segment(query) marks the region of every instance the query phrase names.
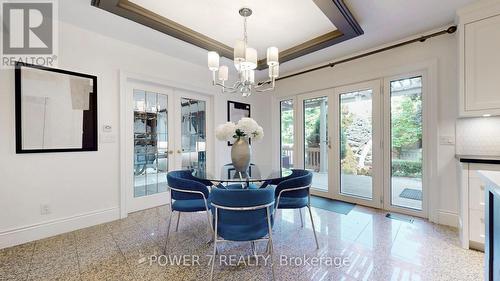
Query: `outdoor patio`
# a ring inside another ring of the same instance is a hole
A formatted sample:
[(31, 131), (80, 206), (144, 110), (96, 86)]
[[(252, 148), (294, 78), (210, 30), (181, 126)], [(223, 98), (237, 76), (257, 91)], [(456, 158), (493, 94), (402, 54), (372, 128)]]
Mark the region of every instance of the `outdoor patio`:
[[(417, 178), (397, 177), (393, 177), (392, 184), (392, 197), (391, 204), (419, 210), (422, 208), (422, 200), (416, 200), (400, 197), (401, 194), (405, 188), (422, 191), (422, 185), (421, 180)], [(354, 194), (361, 197), (370, 198), (371, 194), (372, 178), (367, 176), (357, 175), (342, 175), (341, 179), (342, 185), (342, 193), (349, 195), (350, 194)], [(324, 191), (328, 190), (328, 173), (323, 173), (313, 172), (313, 188)]]

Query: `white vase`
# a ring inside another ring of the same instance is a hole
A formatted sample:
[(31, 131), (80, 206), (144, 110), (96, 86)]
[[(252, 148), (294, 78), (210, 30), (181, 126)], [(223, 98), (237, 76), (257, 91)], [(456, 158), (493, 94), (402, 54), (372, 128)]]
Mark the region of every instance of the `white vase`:
[(236, 171), (236, 172), (240, 172), (244, 174), (246, 173), (250, 165), (251, 159), (251, 148), (248, 142), (248, 139), (244, 138), (239, 138), (233, 143), (231, 151), (231, 155), (232, 163)]

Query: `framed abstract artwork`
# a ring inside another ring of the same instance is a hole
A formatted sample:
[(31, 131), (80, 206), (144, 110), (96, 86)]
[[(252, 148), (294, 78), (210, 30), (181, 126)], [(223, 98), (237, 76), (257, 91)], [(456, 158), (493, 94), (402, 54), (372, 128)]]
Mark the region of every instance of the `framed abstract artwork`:
[(88, 151), (97, 151), (98, 147), (97, 114), (97, 76), (17, 62), (15, 70), (16, 153), (36, 153), (59, 152)]

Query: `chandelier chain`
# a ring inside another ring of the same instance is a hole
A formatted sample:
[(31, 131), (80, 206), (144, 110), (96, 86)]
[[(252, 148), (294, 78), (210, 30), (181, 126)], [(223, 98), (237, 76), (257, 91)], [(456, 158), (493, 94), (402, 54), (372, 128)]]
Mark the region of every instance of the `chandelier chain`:
[(247, 35), (247, 17), (244, 17), (244, 36), (245, 48), (248, 44)]

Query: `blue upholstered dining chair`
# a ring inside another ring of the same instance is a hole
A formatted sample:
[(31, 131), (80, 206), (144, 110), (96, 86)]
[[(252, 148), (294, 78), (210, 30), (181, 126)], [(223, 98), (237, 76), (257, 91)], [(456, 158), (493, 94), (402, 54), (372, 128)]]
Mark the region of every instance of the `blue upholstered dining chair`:
[(172, 171), (167, 174), (167, 180), (170, 192), (170, 204), (171, 210), (167, 230), (167, 235), (165, 243), (164, 252), (166, 252), (170, 230), (171, 223), (174, 211), (178, 212), (176, 227), (175, 231), (179, 230), (178, 229), (180, 218), (182, 212), (193, 212), (206, 211), (207, 215), (209, 234), (212, 232), (212, 228), (209, 211), (210, 202), (209, 201), (209, 191), (208, 187), (213, 184), (209, 181), (195, 178), (190, 170), (179, 170), (177, 171)]
[(312, 173), (306, 170), (292, 169), (292, 174), (282, 179), (273, 182), (270, 184), (277, 184), (275, 191), (276, 201), (276, 209), (298, 209), (301, 221), (301, 226), (304, 226), (301, 209), (307, 207), (309, 211), (314, 236), (317, 248), (319, 249), (319, 245), (316, 234), (310, 203), (310, 188), (312, 181)]
[(255, 242), (262, 241), (267, 241), (267, 253), (270, 255), (273, 278), (274, 280), (274, 267), (272, 259), (273, 250), (272, 237), (272, 229), (275, 197), (274, 196), (275, 189), (271, 187), (259, 189), (228, 189), (214, 188), (210, 194), (210, 199), (214, 224), (214, 247), (211, 272), (210, 280), (213, 279), (214, 266), (217, 253), (217, 244), (222, 242), (233, 241), (242, 242), (246, 241), (251, 243), (253, 253), (257, 256)]

